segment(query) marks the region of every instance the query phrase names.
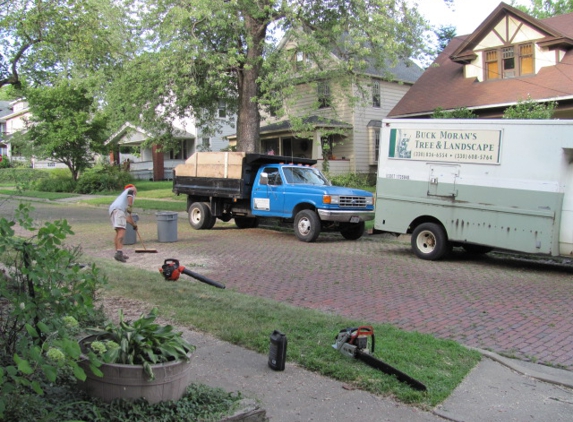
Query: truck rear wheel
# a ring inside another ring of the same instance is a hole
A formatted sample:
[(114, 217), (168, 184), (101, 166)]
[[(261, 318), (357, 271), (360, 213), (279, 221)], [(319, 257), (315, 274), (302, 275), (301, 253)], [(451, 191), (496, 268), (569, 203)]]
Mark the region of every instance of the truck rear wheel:
[(348, 240), (356, 240), (360, 238), (364, 234), (365, 228), (365, 224), (363, 220), (362, 222), (354, 224), (354, 223), (347, 225), (340, 230), (341, 235)]
[(444, 257), (449, 252), (451, 245), (447, 238), (446, 232), (441, 225), (434, 223), (423, 223), (416, 227), (413, 232), (411, 238), (411, 245), (414, 252), (419, 258), (427, 260), (438, 260)]
[(306, 209), (297, 213), (295, 217), (294, 224), (294, 230), (296, 235), (299, 240), (307, 242), (314, 242), (318, 237), (320, 233), (321, 225), (320, 220), (318, 216), (315, 212), (311, 210)]
[(192, 227), (197, 230), (210, 229), (215, 225), (216, 219), (211, 213), (209, 206), (205, 203), (197, 202), (192, 204), (189, 208), (188, 212), (189, 218), (189, 222)]

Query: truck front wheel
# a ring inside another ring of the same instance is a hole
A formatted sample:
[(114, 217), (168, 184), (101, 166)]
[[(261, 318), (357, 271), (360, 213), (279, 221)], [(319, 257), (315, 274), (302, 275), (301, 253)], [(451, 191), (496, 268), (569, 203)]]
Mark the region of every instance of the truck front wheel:
[(350, 224), (350, 223), (341, 229), (340, 232), (343, 237), (348, 240), (356, 240), (360, 238), (363, 234), (365, 230), (365, 224), (362, 220), (362, 222), (354, 224), (354, 223)]
[(411, 245), (414, 252), (419, 258), (427, 260), (438, 260), (444, 257), (448, 252), (451, 247), (444, 229), (441, 225), (434, 223), (423, 223), (416, 227), (413, 232), (411, 238)]
[(299, 240), (307, 242), (314, 242), (318, 237), (320, 233), (321, 225), (320, 220), (318, 216), (315, 212), (311, 210), (306, 209), (297, 213), (295, 217), (294, 224), (294, 230), (296, 235)]
[(188, 210), (189, 220), (190, 225), (196, 230), (211, 229), (214, 225), (216, 221), (216, 217), (212, 215), (209, 207), (206, 203), (196, 202), (191, 205)]

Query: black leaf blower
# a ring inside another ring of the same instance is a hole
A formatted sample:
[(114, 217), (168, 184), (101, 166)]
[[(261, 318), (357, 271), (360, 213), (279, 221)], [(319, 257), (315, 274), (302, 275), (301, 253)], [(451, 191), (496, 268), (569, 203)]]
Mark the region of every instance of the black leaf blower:
[(163, 266), (159, 270), (166, 280), (171, 281), (177, 281), (181, 273), (185, 274), (198, 280), (202, 282), (213, 286), (218, 288), (225, 289), (226, 286), (194, 272), (187, 269), (179, 264), (179, 260), (175, 259), (165, 259)]

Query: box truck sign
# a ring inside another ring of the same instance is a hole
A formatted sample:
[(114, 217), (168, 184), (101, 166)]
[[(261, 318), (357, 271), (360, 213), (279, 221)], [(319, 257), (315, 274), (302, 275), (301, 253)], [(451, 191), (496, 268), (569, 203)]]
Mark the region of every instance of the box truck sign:
[(424, 161), (457, 162), (483, 164), (500, 164), (501, 130), (449, 130), (427, 129), (391, 129), (388, 158)]

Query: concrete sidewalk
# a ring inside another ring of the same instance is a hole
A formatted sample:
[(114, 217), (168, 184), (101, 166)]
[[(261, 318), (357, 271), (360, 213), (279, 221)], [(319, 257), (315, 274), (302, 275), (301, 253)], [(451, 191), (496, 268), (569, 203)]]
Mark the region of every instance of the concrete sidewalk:
[(560, 422), (573, 421), (573, 372), (503, 358), (495, 354), (483, 351), (484, 358), (446, 401), (430, 411), (426, 411), (356, 389), (334, 380), (313, 373), (287, 362), (285, 371), (275, 372), (267, 366), (268, 357), (219, 340), (209, 335), (185, 330), (183, 335), (197, 347), (193, 360), (194, 381), (223, 389), (229, 392), (240, 391), (245, 397), (257, 399), (271, 422), (327, 422), (348, 420), (375, 421), (485, 421), (489, 422), (526, 421), (545, 421)]

